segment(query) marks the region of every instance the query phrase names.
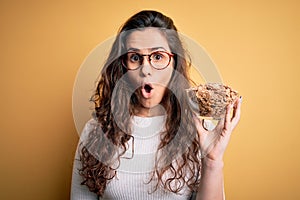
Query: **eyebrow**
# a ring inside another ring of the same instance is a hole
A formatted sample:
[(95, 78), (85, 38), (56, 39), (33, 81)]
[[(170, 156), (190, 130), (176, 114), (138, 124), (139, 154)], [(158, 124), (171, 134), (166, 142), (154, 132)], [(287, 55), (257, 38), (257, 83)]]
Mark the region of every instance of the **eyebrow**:
[[(156, 51), (154, 50), (162, 49), (166, 51), (168, 51), (163, 47), (155, 47), (151, 48), (145, 48), (151, 51)], [(132, 48), (127, 49), (127, 51), (140, 51), (141, 49), (130, 47)]]

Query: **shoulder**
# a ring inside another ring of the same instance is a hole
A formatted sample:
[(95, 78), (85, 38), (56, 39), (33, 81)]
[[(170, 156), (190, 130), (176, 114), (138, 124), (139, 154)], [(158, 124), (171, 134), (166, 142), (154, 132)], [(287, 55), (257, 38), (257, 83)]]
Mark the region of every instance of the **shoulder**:
[(82, 141), (86, 140), (90, 133), (94, 131), (97, 127), (99, 127), (100, 124), (96, 119), (92, 118), (88, 120), (85, 125), (80, 135), (80, 140)]
[(92, 118), (88, 120), (85, 125), (83, 130), (88, 129), (92, 129), (99, 125), (99, 122), (94, 118)]

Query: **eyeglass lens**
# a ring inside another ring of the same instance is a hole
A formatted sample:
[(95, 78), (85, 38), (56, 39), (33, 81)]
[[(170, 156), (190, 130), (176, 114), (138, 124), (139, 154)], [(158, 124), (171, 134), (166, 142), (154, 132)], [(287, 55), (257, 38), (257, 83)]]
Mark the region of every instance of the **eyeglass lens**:
[(128, 52), (125, 57), (125, 63), (124, 63), (128, 69), (136, 69), (140, 67), (143, 63), (144, 61), (144, 57), (148, 57), (148, 60), (152, 66), (153, 67), (157, 69), (162, 69), (168, 66), (170, 62), (171, 58), (171, 54), (170, 56), (167, 52), (160, 51), (156, 51), (158, 52), (154, 52), (148, 55), (143, 55), (136, 52)]

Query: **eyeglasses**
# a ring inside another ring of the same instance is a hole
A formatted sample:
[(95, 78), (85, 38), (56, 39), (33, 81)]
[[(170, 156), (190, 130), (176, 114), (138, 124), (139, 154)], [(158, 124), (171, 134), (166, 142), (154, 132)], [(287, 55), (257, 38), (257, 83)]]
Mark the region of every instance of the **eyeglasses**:
[(149, 54), (140, 54), (136, 52), (128, 52), (123, 56), (122, 61), (123, 65), (129, 70), (135, 70), (139, 68), (142, 64), (144, 59), (144, 56), (147, 56), (150, 63), (152, 67), (158, 70), (160, 70), (164, 69), (169, 66), (171, 59), (171, 58), (175, 55), (164, 51), (156, 51)]

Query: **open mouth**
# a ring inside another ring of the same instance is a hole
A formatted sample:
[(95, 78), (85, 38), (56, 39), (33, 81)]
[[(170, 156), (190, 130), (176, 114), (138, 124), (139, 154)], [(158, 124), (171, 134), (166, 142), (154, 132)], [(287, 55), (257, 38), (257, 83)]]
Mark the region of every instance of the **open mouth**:
[(154, 88), (153, 87), (150, 83), (146, 84), (143, 84), (141, 92), (142, 92), (143, 97), (147, 99), (152, 97)]
[(150, 93), (152, 89), (153, 89), (151, 85), (147, 84), (144, 85), (144, 90), (148, 93)]

